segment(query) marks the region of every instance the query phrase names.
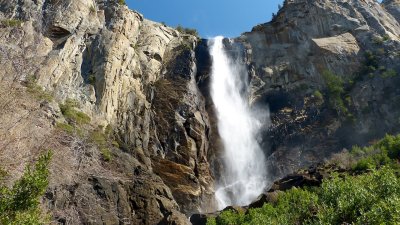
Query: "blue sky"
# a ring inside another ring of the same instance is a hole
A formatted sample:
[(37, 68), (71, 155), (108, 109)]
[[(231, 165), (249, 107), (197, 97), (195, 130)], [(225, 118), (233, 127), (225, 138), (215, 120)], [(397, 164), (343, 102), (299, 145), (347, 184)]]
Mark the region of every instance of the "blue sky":
[(226, 37), (235, 37), (246, 31), (250, 31), (252, 27), (258, 24), (270, 21), (272, 13), (277, 12), (278, 8), (278, 4), (282, 4), (283, 0), (201, 0), (203, 1), (195, 0), (126, 0), (128, 7), (143, 14), (145, 18), (159, 22), (165, 22), (167, 25), (175, 27), (179, 24), (185, 27), (196, 28), (202, 37), (213, 37), (218, 35), (222, 35)]

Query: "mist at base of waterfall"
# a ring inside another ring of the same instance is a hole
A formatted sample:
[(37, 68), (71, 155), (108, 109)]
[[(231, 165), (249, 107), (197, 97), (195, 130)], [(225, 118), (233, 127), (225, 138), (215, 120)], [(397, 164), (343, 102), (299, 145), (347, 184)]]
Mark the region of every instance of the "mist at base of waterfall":
[(258, 133), (262, 123), (250, 108), (248, 100), (248, 75), (246, 69), (243, 64), (236, 60), (231, 59), (226, 52), (223, 42), (223, 37), (217, 37), (209, 41), (210, 51), (212, 58), (211, 91), (211, 96), (216, 110), (218, 121), (218, 130), (224, 146), (224, 150), (222, 155), (223, 169), (221, 177), (217, 179), (216, 191), (215, 196), (218, 202), (219, 210), (231, 205), (247, 205), (257, 198), (263, 191), (267, 182), (266, 180), (267, 176), (265, 162), (265, 157), (256, 139)]

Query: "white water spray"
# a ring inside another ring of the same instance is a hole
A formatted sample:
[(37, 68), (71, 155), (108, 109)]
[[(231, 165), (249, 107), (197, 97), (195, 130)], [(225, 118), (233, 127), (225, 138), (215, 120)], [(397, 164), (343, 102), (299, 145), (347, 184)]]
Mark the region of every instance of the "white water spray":
[(244, 68), (240, 63), (230, 60), (224, 49), (223, 41), (223, 37), (217, 37), (210, 41), (210, 53), (212, 57), (211, 95), (215, 106), (218, 120), (218, 130), (224, 145), (223, 161), (224, 165), (223, 171), (217, 185), (216, 198), (220, 209), (230, 205), (246, 205), (250, 203), (262, 192), (266, 184), (266, 177), (265, 158), (255, 137), (260, 127), (260, 122), (252, 114), (247, 97), (247, 75)]

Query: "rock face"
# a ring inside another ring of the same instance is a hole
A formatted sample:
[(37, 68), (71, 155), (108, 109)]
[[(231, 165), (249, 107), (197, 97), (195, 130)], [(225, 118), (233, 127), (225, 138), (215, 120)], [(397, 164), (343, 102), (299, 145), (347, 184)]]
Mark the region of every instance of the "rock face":
[[(269, 105), (272, 123), (268, 128), (266, 124), (262, 137), (265, 152), (269, 157), (270, 172), (272, 181), (299, 168), (308, 166), (329, 157), (334, 152), (356, 144), (365, 144), (370, 140), (383, 136), (387, 132), (400, 132), (398, 116), (400, 112), (398, 105), (399, 92), (396, 87), (400, 81), (400, 60), (398, 55), (400, 48), (400, 27), (397, 15), (398, 9), (398, 1), (386, 1), (382, 4), (372, 0), (358, 1), (337, 1), (287, 0), (282, 8), (271, 22), (254, 27), (252, 31), (244, 34), (236, 40), (245, 44), (252, 90), (251, 101), (257, 106), (265, 107)], [(343, 91), (340, 97), (348, 112), (344, 113), (333, 104), (334, 98), (329, 91), (328, 82), (324, 75), (328, 71), (344, 81)]]
[[(73, 163), (79, 158), (76, 149), (83, 144), (70, 140), (59, 140), (61, 134), (52, 131), (57, 119), (49, 114), (49, 120), (44, 122), (47, 132), (42, 135), (22, 146), (4, 145), (1, 150), (8, 148), (8, 152), (27, 153), (29, 159), (19, 157), (12, 163), (2, 157), (1, 165), (10, 171), (20, 171), (24, 164), (34, 158), (43, 146), (35, 145), (30, 142), (52, 140), (54, 144), (46, 146), (55, 150), (54, 166), (48, 192), (45, 198), (46, 204), (57, 222), (71, 224), (186, 224), (188, 220), (184, 214), (200, 211), (202, 205), (211, 205), (213, 193), (213, 179), (210, 174), (207, 158), (209, 147), (208, 134), (210, 127), (202, 96), (199, 92), (194, 78), (196, 65), (193, 49), (198, 40), (194, 36), (183, 34), (169, 27), (144, 19), (142, 15), (112, 0), (76, 0), (58, 1), (14, 0), (0, 2), (0, 19), (3, 25), (0, 29), (1, 68), (0, 77), (1, 84), (16, 85), (34, 77), (45, 90), (52, 93), (57, 102), (73, 99), (78, 100), (81, 110), (92, 118), (92, 126), (112, 127), (120, 147), (113, 150), (113, 160), (109, 163), (101, 163), (99, 152), (94, 145), (88, 148), (97, 153), (85, 153), (85, 166), (77, 166)], [(25, 123), (30, 129), (18, 128), (17, 133), (28, 136), (29, 132), (37, 132), (33, 121)], [(0, 143), (12, 141), (4, 129)], [(4, 21), (22, 21), (21, 25), (9, 26)], [(24, 111), (8, 116), (17, 121)], [(31, 110), (38, 106), (35, 99), (31, 99), (32, 105)], [(59, 179), (60, 174), (69, 174), (67, 179)], [(13, 163), (22, 163), (20, 168), (13, 168)], [(56, 103), (50, 109), (59, 110)], [(58, 110), (58, 117), (63, 117)], [(13, 120), (8, 120), (10, 127)]]
[(398, 0), (384, 0), (383, 2), (382, 0), (383, 7), (398, 21), (400, 21), (400, 1)]

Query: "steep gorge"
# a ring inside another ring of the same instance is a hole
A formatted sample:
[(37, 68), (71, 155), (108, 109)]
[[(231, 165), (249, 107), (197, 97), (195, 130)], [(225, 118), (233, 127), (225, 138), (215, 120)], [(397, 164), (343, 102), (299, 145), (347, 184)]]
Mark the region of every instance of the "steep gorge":
[[(42, 203), (51, 214), (54, 223), (69, 224), (187, 224), (187, 217), (193, 213), (216, 210), (214, 180), (222, 175), (224, 170), (221, 158), (223, 143), (218, 135), (217, 118), (210, 92), (211, 58), (207, 41), (179, 32), (172, 28), (144, 19), (142, 15), (112, 0), (17, 0), (0, 0), (0, 19), (23, 21), (19, 26), (8, 26), (3, 21), (0, 31), (0, 81), (1, 85), (0, 140), (0, 166), (11, 174), (4, 182), (11, 183), (20, 176), (25, 165), (35, 159), (40, 151), (50, 148), (54, 150), (49, 188)], [(371, 0), (330, 1), (288, 0), (271, 22), (259, 25), (235, 39), (236, 46), (224, 39), (224, 46), (232, 54), (242, 54), (249, 77), (249, 101), (252, 107), (271, 111), (271, 124), (265, 123), (257, 138), (267, 160), (269, 180), (272, 181), (295, 170), (327, 159), (331, 154), (355, 144), (364, 144), (387, 133), (398, 133), (400, 125), (399, 91), (400, 77), (400, 46), (399, 1), (385, 1), (381, 4)], [(64, 132), (56, 125), (66, 122), (58, 104), (72, 98), (79, 102), (79, 109), (91, 117), (88, 131), (110, 127), (117, 145), (111, 148), (112, 159), (108, 162), (102, 158), (101, 146), (91, 143), (90, 138)], [(55, 98), (51, 101), (35, 98), (24, 85), (31, 78)], [(343, 91), (336, 100), (330, 91), (326, 76), (328, 72), (343, 80)]]

